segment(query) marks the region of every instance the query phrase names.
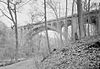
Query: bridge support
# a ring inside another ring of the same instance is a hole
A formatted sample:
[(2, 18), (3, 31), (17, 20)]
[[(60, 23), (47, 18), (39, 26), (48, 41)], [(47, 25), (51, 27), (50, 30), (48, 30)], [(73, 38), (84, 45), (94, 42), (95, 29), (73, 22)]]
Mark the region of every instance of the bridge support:
[(75, 35), (77, 34), (79, 36), (77, 31), (78, 29), (78, 18), (74, 17), (72, 19), (72, 25), (73, 29), (72, 27), (73, 31), (72, 36), (71, 36), (73, 41), (75, 41)]
[(59, 32), (60, 36), (59, 35), (60, 39), (60, 47), (64, 46), (64, 45), (62, 37), (62, 28), (60, 23), (58, 22), (60, 24), (57, 24), (57, 31)]
[(97, 20), (98, 25), (97, 23), (98, 30), (98, 34), (100, 35), (100, 11), (99, 9), (99, 14)]

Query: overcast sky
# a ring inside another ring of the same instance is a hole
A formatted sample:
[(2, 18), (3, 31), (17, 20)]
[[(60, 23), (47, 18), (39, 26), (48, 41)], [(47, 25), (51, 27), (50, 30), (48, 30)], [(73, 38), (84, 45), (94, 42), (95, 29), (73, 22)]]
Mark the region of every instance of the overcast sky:
[[(24, 6), (21, 10), (21, 13), (18, 13), (18, 26), (24, 25), (30, 22), (30, 19), (29, 12), (31, 8), (30, 7), (30, 3), (29, 3), (25, 5)], [(67, 0), (55, 0), (59, 2), (60, 2), (61, 9), (60, 13), (62, 14), (60, 15), (61, 17), (65, 15), (65, 6), (66, 2), (65, 1)], [(43, 8), (43, 1), (45, 0), (39, 0), (35, 3), (33, 4), (41, 10), (39, 11), (44, 11)], [(47, 18), (48, 20), (56, 18), (55, 17), (55, 16), (52, 11), (53, 10), (47, 9)], [(6, 17), (2, 17), (1, 19), (0, 17), (0, 21), (4, 22), (9, 28), (11, 25), (11, 21), (9, 21)], [(68, 0), (68, 15), (72, 15), (71, 14), (72, 0)], [(95, 2), (100, 2), (100, 0), (91, 0)], [(42, 4), (42, 5), (41, 6), (41, 4)], [(33, 9), (34, 9), (34, 8), (33, 7)], [(0, 14), (1, 14), (1, 13), (0, 12)]]

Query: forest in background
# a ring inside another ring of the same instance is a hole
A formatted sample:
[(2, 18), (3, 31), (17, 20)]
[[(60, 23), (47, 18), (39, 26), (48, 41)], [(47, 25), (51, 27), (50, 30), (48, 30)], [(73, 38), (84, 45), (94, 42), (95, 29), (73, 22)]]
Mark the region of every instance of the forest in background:
[[(42, 57), (44, 62), (45, 62), (46, 57), (52, 53), (54, 51), (63, 49), (65, 47), (69, 47), (69, 50), (72, 51), (74, 49), (70, 50), (70, 47), (72, 47), (71, 43), (76, 43), (84, 38), (86, 38), (88, 39), (90, 36), (93, 41), (92, 37), (96, 36), (100, 34), (100, 3), (91, 3), (91, 0), (73, 0), (72, 7), (71, 24), (72, 25), (68, 26), (68, 12), (67, 8), (68, 4), (67, 0), (66, 1), (66, 8), (64, 20), (64, 24), (63, 26), (60, 22), (60, 13), (57, 12), (60, 10), (60, 2), (58, 3), (57, 1), (49, 0), (46, 3), (46, 0), (44, 0), (43, 5), (44, 12), (33, 9), (34, 7), (34, 3), (38, 0), (31, 0), (27, 1), (23, 0), (0, 0), (0, 4), (4, 4), (2, 5), (4, 8), (1, 7), (0, 10), (2, 14), (1, 18), (6, 17), (12, 22), (12, 26), (11, 27), (7, 27), (1, 20), (0, 23), (0, 62), (2, 65), (2, 62), (10, 62), (14, 63), (22, 60), (37, 56), (37, 55)], [(21, 9), (17, 9), (21, 7), (22, 8), (26, 3), (30, 3), (31, 7), (30, 14), (30, 23), (24, 26), (18, 27), (18, 15), (16, 14), (20, 13)], [(56, 31), (57, 32), (48, 30), (47, 10), (47, 7), (49, 10), (50, 8), (53, 13), (52, 13), (55, 17), (56, 22), (57, 26)], [(29, 26), (29, 29), (31, 25), (34, 24), (38, 23), (39, 22), (42, 23), (44, 22), (44, 27), (45, 29), (42, 33), (41, 31), (37, 34), (35, 35), (33, 34), (35, 30), (31, 31), (29, 31), (33, 29), (35, 25), (33, 25), (33, 27), (31, 29), (27, 30)], [(43, 16), (44, 20), (42, 22), (38, 20), (40, 19), (41, 21)], [(92, 15), (91, 16), (93, 10), (95, 13)], [(75, 9), (77, 10), (77, 14), (75, 13)], [(30, 35), (26, 35), (27, 31)], [(93, 15), (94, 19), (92, 19), (92, 17)], [(37, 22), (34, 21), (39, 21)], [(57, 5), (59, 6), (56, 6)], [(41, 18), (38, 18), (39, 17)], [(78, 19), (75, 19), (76, 18)], [(85, 20), (87, 21), (84, 21)], [(25, 30), (22, 30), (23, 29)]]

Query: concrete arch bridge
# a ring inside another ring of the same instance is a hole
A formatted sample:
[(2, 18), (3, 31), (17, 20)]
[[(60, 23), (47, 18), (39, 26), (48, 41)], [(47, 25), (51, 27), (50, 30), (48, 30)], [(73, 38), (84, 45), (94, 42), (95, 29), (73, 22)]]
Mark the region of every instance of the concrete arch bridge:
[[(27, 35), (30, 36), (34, 36), (39, 33), (43, 31), (45, 31), (45, 23), (43, 22), (39, 22), (35, 24), (30, 24), (20, 27), (19, 26), (19, 30), (23, 32), (27, 37)], [(63, 28), (64, 27), (66, 23), (65, 24), (65, 19), (66, 18), (63, 17), (59, 18), (59, 21), (55, 20), (57, 19), (47, 21), (47, 29), (50, 30), (60, 33), (58, 30), (60, 28), (56, 25), (59, 23), (60, 27)], [(91, 11), (89, 14), (90, 18), (89, 16), (90, 20), (90, 23), (89, 21), (90, 25), (91, 25), (98, 31), (100, 28), (100, 16), (98, 16), (99, 12), (98, 10), (93, 10), (95, 11)], [(73, 33), (74, 35), (77, 31), (78, 34), (77, 29), (78, 31), (78, 18), (76, 14), (73, 16), (74, 17), (70, 16), (68, 17), (67, 21), (68, 21), (67, 25), (69, 26), (73, 26)], [(88, 21), (88, 15), (86, 12), (83, 16), (83, 19), (84, 25), (88, 24), (89, 19)], [(86, 31), (86, 27), (85, 25), (85, 29)]]

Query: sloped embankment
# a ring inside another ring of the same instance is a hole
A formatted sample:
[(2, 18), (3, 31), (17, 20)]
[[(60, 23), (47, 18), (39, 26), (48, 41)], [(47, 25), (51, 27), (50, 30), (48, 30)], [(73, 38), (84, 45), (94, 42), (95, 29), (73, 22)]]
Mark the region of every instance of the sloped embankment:
[(84, 39), (81, 40), (76, 42), (76, 43), (71, 44), (68, 46), (67, 46), (61, 50), (59, 51), (55, 50), (51, 55), (42, 62), (42, 66), (43, 68), (41, 69), (99, 69), (100, 63), (100, 36), (94, 36), (96, 37), (91, 37)]

